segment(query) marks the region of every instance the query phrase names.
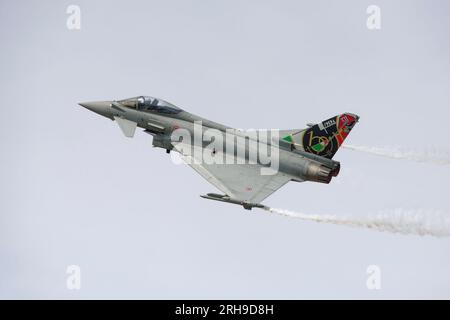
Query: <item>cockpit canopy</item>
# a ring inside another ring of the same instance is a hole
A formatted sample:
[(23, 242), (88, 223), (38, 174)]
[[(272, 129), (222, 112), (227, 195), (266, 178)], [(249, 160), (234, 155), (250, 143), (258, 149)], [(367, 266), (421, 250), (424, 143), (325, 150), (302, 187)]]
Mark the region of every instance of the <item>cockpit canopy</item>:
[(121, 104), (125, 106), (139, 110), (146, 111), (151, 111), (160, 113), (171, 114), (176, 114), (182, 111), (181, 109), (170, 103), (166, 101), (152, 97), (148, 96), (141, 96), (117, 101)]

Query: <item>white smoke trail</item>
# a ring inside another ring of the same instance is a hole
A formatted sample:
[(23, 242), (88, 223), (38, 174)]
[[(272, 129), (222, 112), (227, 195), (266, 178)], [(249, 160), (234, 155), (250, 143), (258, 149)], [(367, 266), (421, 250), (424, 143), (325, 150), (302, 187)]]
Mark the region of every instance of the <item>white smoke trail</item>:
[(343, 149), (344, 148), (351, 150), (363, 152), (395, 159), (405, 159), (414, 161), (419, 162), (423, 162), (435, 164), (440, 165), (450, 165), (450, 151), (439, 148), (434, 147), (430, 147), (423, 149), (412, 149), (403, 147), (387, 146), (383, 147), (350, 145), (343, 145)]
[(379, 231), (404, 234), (425, 235), (429, 235), (437, 237), (443, 237), (450, 236), (450, 215), (438, 210), (425, 210), (421, 209), (415, 210), (410, 210), (398, 209), (381, 211), (375, 214), (362, 217), (354, 217), (330, 215), (309, 214), (281, 209), (265, 207), (266, 211), (300, 219), (313, 221), (321, 223), (329, 223), (353, 227), (373, 229)]

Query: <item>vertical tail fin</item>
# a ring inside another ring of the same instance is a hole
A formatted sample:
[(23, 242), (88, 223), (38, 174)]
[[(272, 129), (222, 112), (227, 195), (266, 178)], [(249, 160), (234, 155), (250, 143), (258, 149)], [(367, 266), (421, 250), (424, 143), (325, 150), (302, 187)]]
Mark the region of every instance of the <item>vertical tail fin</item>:
[(349, 113), (345, 113), (326, 120), (320, 123), (313, 125), (306, 129), (298, 132), (289, 134), (282, 137), (283, 140), (291, 143), (294, 148), (303, 150), (307, 152), (331, 159), (335, 154), (359, 119), (357, 115)]

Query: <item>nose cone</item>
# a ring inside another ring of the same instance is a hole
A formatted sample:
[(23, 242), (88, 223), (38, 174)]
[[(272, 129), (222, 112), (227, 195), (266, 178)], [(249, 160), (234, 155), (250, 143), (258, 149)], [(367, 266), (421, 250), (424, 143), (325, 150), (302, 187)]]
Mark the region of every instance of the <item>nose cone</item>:
[(109, 118), (112, 118), (111, 106), (111, 102), (107, 101), (94, 101), (90, 102), (83, 102), (79, 103), (79, 105), (85, 107), (85, 108), (98, 114)]

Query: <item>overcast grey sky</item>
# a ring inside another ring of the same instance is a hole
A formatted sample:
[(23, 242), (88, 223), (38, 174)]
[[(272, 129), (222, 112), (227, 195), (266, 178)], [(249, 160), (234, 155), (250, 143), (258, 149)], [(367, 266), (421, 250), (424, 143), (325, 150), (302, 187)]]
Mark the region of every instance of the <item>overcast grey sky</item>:
[[(115, 123), (77, 106), (78, 101), (117, 99), (144, 94), (162, 98), (194, 113), (237, 128), (300, 128), (348, 110), (362, 117), (347, 140), (351, 144), (449, 148), (448, 121), (450, 114), (449, 1), (163, 1), (0, 1), (0, 90), (2, 99), (0, 189), (0, 298), (244, 298), (450, 298), (450, 240), (392, 234), (302, 221), (202, 199), (198, 195), (217, 191), (188, 167), (174, 165), (162, 149), (152, 149), (150, 137), (139, 131), (133, 140), (124, 137)], [(308, 212), (360, 215), (389, 208), (434, 208), (449, 212), (448, 191), (449, 167), (386, 159), (341, 149), (334, 158), (342, 163), (341, 174), (329, 185), (291, 182), (264, 202), (271, 206)], [(373, 3), (381, 7), (381, 30), (366, 29), (366, 8)], [(81, 290), (66, 289), (66, 267), (73, 264), (81, 266)], [(366, 289), (366, 267), (373, 264), (380, 266), (382, 290)], [(81, 30), (68, 30), (66, 9), (71, 3), (81, 7)]]

